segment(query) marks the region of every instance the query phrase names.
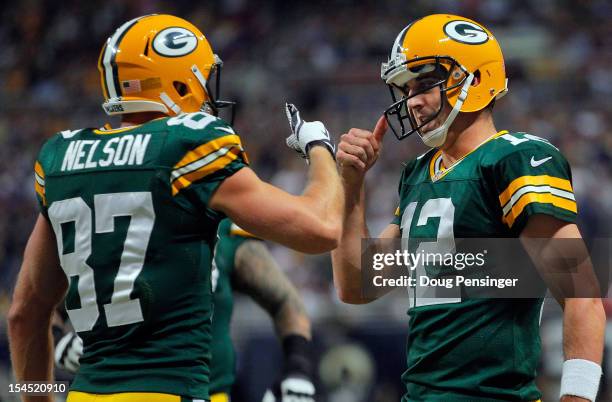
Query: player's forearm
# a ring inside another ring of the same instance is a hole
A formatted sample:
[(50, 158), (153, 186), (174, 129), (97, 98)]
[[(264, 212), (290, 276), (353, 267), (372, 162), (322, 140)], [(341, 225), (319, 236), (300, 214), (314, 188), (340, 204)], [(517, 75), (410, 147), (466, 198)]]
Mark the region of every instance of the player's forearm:
[(277, 335), (280, 339), (282, 339), (289, 335), (299, 335), (307, 339), (311, 340), (311, 327), (309, 318), (306, 314), (304, 306), (299, 297), (293, 297), (283, 303), (283, 304), (273, 317), (274, 324)]
[[(8, 316), (9, 339), (13, 368), (17, 381), (52, 381), (52, 348), (51, 325), (52, 318), (55, 308), (64, 297), (67, 286), (66, 278), (59, 265), (54, 235), (50, 226), (40, 214), (27, 244)], [(41, 401), (52, 400), (52, 397), (30, 397), (25, 398), (26, 401)]]
[(266, 309), (272, 318), (278, 338), (282, 339), (289, 335), (299, 335), (309, 340), (311, 339), (311, 327), (310, 320), (307, 314), (305, 306), (296, 288), (282, 272), (273, 259), (267, 263), (265, 269), (266, 273), (261, 275), (260, 285), (252, 284), (251, 294), (265, 310)]
[[(294, 196), (284, 204), (277, 205), (272, 215), (265, 221), (272, 230), (263, 230), (259, 227), (250, 227), (246, 221), (243, 225), (238, 216), (231, 216), (236, 222), (250, 231), (262, 237), (305, 253), (316, 254), (330, 251), (337, 246), (341, 230), (342, 190), (333, 158), (325, 148), (317, 146), (310, 150), (310, 163), (308, 183), (302, 195), (298, 197)], [(269, 187), (269, 192), (274, 192), (278, 189)]]
[(310, 151), (310, 166), (308, 183), (304, 192), (303, 196), (307, 201), (312, 213), (316, 215), (320, 222), (324, 224), (335, 234), (337, 240), (341, 230), (341, 217), (344, 203), (343, 196), (344, 193), (338, 173), (335, 162), (327, 149), (321, 146), (315, 146)]
[(606, 319), (601, 299), (593, 298), (573, 298), (565, 300), (563, 317), (563, 347), (566, 360), (573, 359), (583, 359), (591, 361), (601, 365), (603, 353), (604, 338)]
[[(12, 365), (16, 381), (20, 382), (29, 381), (42, 381), (49, 382), (53, 381), (52, 372), (52, 341), (50, 329), (51, 314), (37, 314), (22, 303), (12, 305), (8, 318), (10, 346)], [(25, 397), (24, 401), (52, 401), (51, 397), (31, 397)]]
[(234, 288), (252, 297), (260, 306), (266, 310), (272, 319), (277, 333), (280, 339), (292, 334), (302, 336), (307, 339), (311, 338), (310, 327), (310, 322), (304, 305), (296, 289), (278, 265), (263, 242), (256, 240), (247, 240), (239, 246), (236, 251), (234, 264), (235, 268), (232, 273), (232, 282)]
[(53, 362), (52, 357), (52, 339), (49, 330), (41, 334), (40, 322), (35, 325), (23, 325), (13, 322), (9, 327), (9, 331), (11, 340), (10, 345), (12, 365), (17, 382), (30, 381), (41, 381), (50, 382), (53, 380), (52, 373)]
[(601, 367), (604, 341), (605, 321), (605, 315), (600, 298), (566, 298), (562, 304), (564, 310), (563, 329), (563, 346), (565, 359), (561, 383), (561, 402), (595, 401), (602, 372)]
[(345, 189), (345, 202), (343, 216), (343, 229), (338, 247), (332, 251), (332, 260), (334, 284), (339, 297), (344, 303), (359, 304), (369, 301), (361, 298), (361, 240), (369, 236), (365, 218), (364, 186), (362, 180), (349, 182), (345, 180), (343, 184)]

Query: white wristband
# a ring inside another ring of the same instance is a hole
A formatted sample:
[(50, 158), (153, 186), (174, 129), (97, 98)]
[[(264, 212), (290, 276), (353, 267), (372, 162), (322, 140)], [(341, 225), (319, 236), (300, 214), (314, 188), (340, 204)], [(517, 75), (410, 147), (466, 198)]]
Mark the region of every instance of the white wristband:
[(583, 359), (571, 359), (563, 362), (562, 377), (561, 382), (560, 397), (567, 395), (576, 396), (587, 399), (594, 402), (597, 395), (602, 369), (599, 365), (591, 361)]

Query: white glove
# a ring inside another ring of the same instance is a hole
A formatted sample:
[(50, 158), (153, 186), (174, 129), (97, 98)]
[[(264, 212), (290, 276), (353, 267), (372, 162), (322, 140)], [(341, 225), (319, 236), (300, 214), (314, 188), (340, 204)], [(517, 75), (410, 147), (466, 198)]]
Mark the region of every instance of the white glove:
[(262, 402), (315, 402), (315, 388), (310, 379), (302, 376), (288, 376), (281, 381), (279, 385), (278, 382), (272, 389), (268, 389), (264, 395)]
[(330, 134), (322, 122), (318, 121), (308, 122), (301, 119), (299, 111), (295, 105), (286, 102), (285, 108), (292, 134), (286, 138), (286, 142), (288, 146), (296, 151), (304, 158), (308, 159), (308, 153), (309, 149), (312, 145), (319, 144), (326, 146), (334, 158), (335, 156), (335, 150), (330, 138)]
[(76, 373), (80, 365), (79, 360), (83, 353), (83, 343), (80, 337), (74, 332), (69, 332), (63, 336), (55, 346), (55, 363), (57, 367), (65, 370), (71, 373)]

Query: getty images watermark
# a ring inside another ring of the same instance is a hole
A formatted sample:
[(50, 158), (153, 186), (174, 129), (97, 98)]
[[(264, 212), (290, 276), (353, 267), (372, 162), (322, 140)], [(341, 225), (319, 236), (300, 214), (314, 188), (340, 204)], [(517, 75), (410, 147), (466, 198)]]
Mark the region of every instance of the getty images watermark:
[[(374, 253), (372, 257), (372, 268), (376, 271), (381, 271), (386, 268), (407, 268), (411, 271), (415, 271), (420, 266), (436, 266), (459, 271), (475, 267), (480, 268), (485, 267), (487, 250), (477, 253), (454, 253), (426, 252), (422, 250), (412, 253), (407, 250), (395, 250), (395, 252), (381, 253)], [(386, 277), (382, 273), (373, 276), (372, 282), (375, 287), (442, 287), (449, 289), (462, 286), (473, 287), (496, 287), (500, 289), (517, 286), (518, 278), (493, 278), (488, 275), (482, 278), (471, 278), (459, 274), (450, 276), (429, 277), (427, 273), (402, 275), (398, 278)]]
[(555, 289), (554, 297), (600, 297), (606, 295), (610, 281), (610, 269), (612, 257), (610, 239), (597, 239), (587, 245), (580, 239), (559, 239), (468, 238), (458, 239), (363, 239), (362, 244), (362, 294), (366, 297), (378, 296), (394, 288), (406, 288), (424, 298), (534, 298), (545, 297), (549, 288)]

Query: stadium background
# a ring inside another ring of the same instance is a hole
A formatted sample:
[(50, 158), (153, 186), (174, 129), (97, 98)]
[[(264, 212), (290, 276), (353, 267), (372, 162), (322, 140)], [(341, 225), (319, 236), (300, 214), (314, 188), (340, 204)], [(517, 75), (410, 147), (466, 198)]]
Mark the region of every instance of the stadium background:
[[(455, 13), (472, 18), (489, 27), (500, 41), (506, 58), (510, 92), (495, 108), (497, 128), (527, 132), (547, 138), (559, 146), (572, 165), (575, 190), (579, 203), (581, 228), (586, 238), (609, 237), (612, 220), (612, 113), (612, 74), (612, 3), (605, 0), (563, 1), (559, 0), (367, 1), (332, 0), (300, 2), (235, 0), (194, 2), (67, 0), (60, 2), (28, 0), (0, 5), (0, 345), (0, 400), (12, 400), (5, 383), (11, 381), (6, 330), (6, 314), (24, 246), (37, 214), (32, 175), (33, 160), (42, 142), (55, 131), (105, 124), (109, 120), (102, 111), (96, 59), (101, 46), (118, 25), (136, 16), (151, 13), (172, 13), (190, 20), (203, 31), (225, 63), (222, 80), (222, 97), (239, 101), (235, 125), (259, 175), (294, 193), (303, 187), (305, 164), (283, 145), (288, 128), (282, 107), (286, 99), (299, 105), (305, 118), (322, 120), (336, 136), (353, 127), (371, 128), (391, 99), (379, 77), (380, 63), (384, 61), (397, 33), (414, 18), (434, 12)], [(331, 281), (331, 269), (328, 257), (306, 257), (273, 245), (274, 255), (301, 291), (313, 322), (320, 367), (319, 387), (327, 402), (398, 401), (403, 389), (399, 377), (405, 366), (406, 298), (400, 291), (368, 306), (345, 306), (337, 300)], [(255, 401), (277, 374), (280, 354), (268, 317), (249, 300), (238, 297), (232, 330), (239, 350), (239, 382), (236, 395), (238, 401)], [(425, 150), (418, 138), (409, 138), (399, 145), (390, 133), (385, 140), (384, 154), (368, 177), (369, 216), (371, 233), (376, 233), (390, 221), (397, 202), (397, 184), (401, 162)], [(560, 309), (549, 299), (542, 323), (544, 357), (539, 381), (547, 401), (556, 399), (561, 360)], [(612, 346), (612, 331), (608, 331), (608, 346)], [(612, 400), (607, 393), (600, 400)]]

